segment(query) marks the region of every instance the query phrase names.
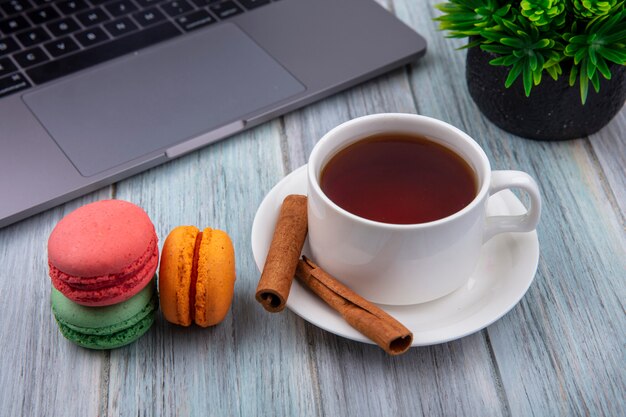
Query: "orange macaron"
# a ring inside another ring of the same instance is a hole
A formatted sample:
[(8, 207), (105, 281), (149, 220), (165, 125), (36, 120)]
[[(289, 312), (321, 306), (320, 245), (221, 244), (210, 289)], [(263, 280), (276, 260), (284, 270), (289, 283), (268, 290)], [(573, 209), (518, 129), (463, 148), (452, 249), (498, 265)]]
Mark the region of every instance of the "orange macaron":
[(234, 248), (229, 237), (224, 231), (208, 228), (201, 231), (194, 226), (180, 226), (172, 230), (166, 239), (162, 250), (159, 274), (159, 295), (161, 309), (166, 320), (172, 323), (184, 326), (188, 326), (195, 322), (199, 326), (206, 327), (218, 324), (227, 314), (232, 301), (236, 276), (235, 267)]

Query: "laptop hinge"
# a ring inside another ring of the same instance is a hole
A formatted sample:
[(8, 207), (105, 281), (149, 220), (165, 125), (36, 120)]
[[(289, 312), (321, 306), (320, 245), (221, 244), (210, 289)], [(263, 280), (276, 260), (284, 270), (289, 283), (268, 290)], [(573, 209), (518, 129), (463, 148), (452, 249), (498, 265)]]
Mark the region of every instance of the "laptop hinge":
[(242, 120), (238, 120), (206, 133), (180, 144), (173, 146), (166, 150), (165, 154), (167, 158), (171, 159), (176, 158), (201, 147), (236, 133), (244, 129), (246, 123)]

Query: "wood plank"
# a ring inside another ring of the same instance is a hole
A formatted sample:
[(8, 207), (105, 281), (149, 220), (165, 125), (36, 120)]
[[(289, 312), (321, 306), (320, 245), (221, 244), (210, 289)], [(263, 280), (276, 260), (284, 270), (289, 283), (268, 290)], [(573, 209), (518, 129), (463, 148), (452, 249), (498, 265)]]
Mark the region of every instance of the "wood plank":
[(143, 413), (158, 415), (200, 415), (204, 414), (237, 416), (292, 415), (315, 415), (316, 381), (311, 378), (312, 373), (307, 344), (301, 341), (305, 339), (304, 324), (291, 314), (268, 314), (254, 299), (254, 292), (260, 275), (253, 260), (250, 245), (250, 232), (256, 209), (269, 189), (284, 176), (280, 146), (280, 122), (276, 120), (120, 183), (117, 187), (117, 197), (133, 201), (146, 209), (156, 225), (161, 247), (166, 236), (173, 227), (184, 224), (222, 229), (229, 233), (235, 246), (237, 274), (233, 307), (223, 323), (210, 329), (176, 327), (160, 319), (148, 335), (126, 349), (111, 352), (111, 364), (108, 412), (112, 415), (137, 415)]
[[(106, 188), (7, 227), (0, 230), (0, 304), (0, 339), (3, 347), (0, 368), (0, 401), (3, 416), (62, 416), (95, 415), (99, 413), (101, 393), (107, 388), (98, 383), (106, 372), (108, 353), (83, 349), (64, 339), (60, 333), (50, 307), (50, 296), (51, 282), (48, 276), (47, 253), (47, 239), (54, 226), (62, 217), (80, 206), (99, 199), (110, 198), (110, 188)], [(86, 380), (91, 386), (89, 390), (84, 389)]]
[(507, 415), (506, 404), (502, 402), (491, 363), (487, 343), (482, 332), (459, 340), (430, 347), (414, 348), (399, 357), (390, 357), (376, 346), (361, 344), (342, 338), (309, 325), (310, 330), (308, 339), (315, 347), (323, 410), (323, 415), (361, 416), (369, 415), (432, 416), (471, 415), (492, 416)]
[[(415, 348), (398, 358), (390, 358), (377, 347), (346, 340), (307, 324), (307, 342), (313, 346), (320, 387), (320, 400), (323, 415), (341, 415), (350, 416), (399, 414), (404, 415), (506, 415), (506, 406), (502, 401), (488, 345), (481, 333), (455, 342), (427, 348)], [(406, 69), (401, 69), (352, 89), (341, 95), (332, 97), (285, 116), (284, 121), (285, 130), (284, 151), (288, 156), (288, 166), (292, 169), (303, 164), (317, 140), (331, 128), (342, 122), (362, 115), (384, 112), (402, 112), (415, 113), (415, 100), (412, 96)], [(422, 68), (421, 61), (415, 64), (416, 72)]]
[[(418, 107), (461, 127), (483, 145), (495, 169), (509, 168), (525, 170), (537, 179), (544, 197), (544, 210), (538, 231), (542, 252), (536, 281), (517, 308), (487, 329), (511, 415), (619, 415), (623, 413), (624, 372), (620, 362), (623, 357), (623, 334), (624, 324), (623, 307), (618, 294), (624, 294), (623, 273), (626, 267), (623, 230), (611, 204), (611, 185), (619, 184), (619, 168), (608, 188), (598, 173), (587, 140), (552, 143), (532, 141), (516, 137), (500, 130), (485, 120), (469, 97), (464, 82), (464, 53), (452, 50), (460, 43), (435, 37), (430, 39), (431, 50), (447, 65), (438, 64), (444, 72), (438, 80), (436, 74), (428, 78), (432, 86), (450, 85), (450, 93), (437, 96), (442, 100), (423, 99), (416, 94)], [(421, 72), (412, 72), (412, 85), (424, 85)], [(606, 163), (610, 171), (620, 164), (619, 156)], [(603, 134), (614, 139), (622, 134), (611, 129)], [(416, 4), (413, 15), (423, 24), (427, 23), (420, 19)], [(441, 93), (433, 88), (433, 94)]]
[(539, 180), (545, 201), (539, 233), (542, 254), (535, 283), (518, 308), (490, 328), (489, 332), (513, 415), (528, 415), (537, 409), (549, 415), (621, 415), (624, 409), (623, 330), (626, 325), (623, 313), (624, 277), (626, 262), (624, 255), (624, 235), (600, 177), (595, 170), (595, 163), (585, 140), (563, 143), (541, 144), (528, 142), (526, 147), (518, 147), (519, 159), (528, 159), (521, 164)]
[(626, 134), (623, 127), (626, 126), (626, 105), (621, 110), (610, 123), (598, 132), (589, 136), (589, 141), (591, 145), (606, 178), (606, 193), (609, 197), (613, 194), (615, 201), (616, 208), (621, 212), (622, 220), (626, 212)]
[[(439, 1), (377, 0), (428, 39), (429, 51), (421, 61), (155, 169), (0, 230), (0, 336), (4, 352), (0, 368), (0, 400), (2, 415), (90, 416), (95, 415), (227, 415), (232, 416), (361, 415), (514, 415), (624, 415), (626, 384), (623, 337), (626, 320), (623, 313), (625, 257), (624, 210), (626, 206), (625, 141), (626, 109), (606, 128), (587, 139), (559, 143), (533, 142), (503, 132), (484, 118), (469, 97), (464, 79), (464, 53), (454, 50), (462, 41), (445, 39), (430, 19), (438, 13), (431, 6)], [(360, 115), (395, 111), (425, 114), (445, 120), (469, 133), (484, 147), (495, 169), (523, 169), (537, 178), (546, 203), (539, 231), (541, 258), (535, 282), (517, 307), (486, 330), (453, 342), (414, 350), (396, 358), (387, 357), (378, 347), (352, 342), (319, 329), (289, 312), (269, 315), (252, 298), (259, 274), (252, 258), (249, 241), (252, 220), (262, 198), (285, 174), (305, 163), (312, 147), (323, 134), (340, 123)], [(212, 329), (176, 328), (160, 318), (148, 334), (132, 345), (109, 352), (94, 352), (75, 346), (61, 337), (49, 307), (50, 282), (47, 277), (46, 242), (50, 231), (63, 215), (85, 203), (114, 196), (132, 201), (145, 208), (157, 226), (161, 246), (169, 230), (182, 223), (226, 229), (235, 242), (238, 276), (233, 307), (224, 323)]]

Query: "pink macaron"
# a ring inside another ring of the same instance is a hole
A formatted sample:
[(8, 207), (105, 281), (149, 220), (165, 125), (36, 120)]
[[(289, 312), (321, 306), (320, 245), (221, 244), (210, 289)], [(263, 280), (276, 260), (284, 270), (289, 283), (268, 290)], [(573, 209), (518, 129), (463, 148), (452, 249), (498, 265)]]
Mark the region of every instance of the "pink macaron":
[(87, 306), (104, 306), (111, 305), (127, 300), (142, 290), (154, 276), (158, 263), (158, 239), (152, 222), (143, 209), (129, 202), (118, 200), (103, 200), (83, 206), (67, 215), (56, 226), (48, 239), (48, 255), (49, 273), (54, 287), (72, 301)]

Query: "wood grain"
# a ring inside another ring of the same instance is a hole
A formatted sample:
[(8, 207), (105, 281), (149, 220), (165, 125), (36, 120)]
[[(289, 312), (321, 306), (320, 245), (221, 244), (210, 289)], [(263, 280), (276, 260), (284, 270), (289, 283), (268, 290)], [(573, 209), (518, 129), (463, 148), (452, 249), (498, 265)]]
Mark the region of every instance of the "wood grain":
[[(545, 197), (545, 206), (539, 231), (542, 254), (536, 281), (519, 307), (489, 329), (494, 351), (506, 366), (499, 366), (514, 415), (525, 415), (538, 408), (551, 415), (620, 415), (625, 403), (609, 399), (624, 391), (623, 356), (623, 335), (624, 323), (623, 306), (625, 258), (624, 253), (624, 237), (613, 209), (597, 175), (590, 175), (594, 162), (583, 139), (565, 144), (549, 144), (542, 153), (538, 145), (528, 155), (539, 156), (538, 161), (553, 161), (550, 165), (528, 163), (529, 170), (538, 178)], [(602, 385), (602, 390), (593, 389)]]
[[(469, 97), (465, 83), (464, 52), (455, 50), (464, 41), (445, 39), (431, 19), (438, 14), (432, 6), (440, 1), (378, 0), (381, 4), (428, 39), (429, 52), (419, 61), (216, 144), (26, 220), (0, 230), (0, 337), (3, 349), (0, 370), (0, 416), (191, 416), (198, 415), (221, 416), (455, 416), (626, 416), (624, 359), (626, 242), (624, 212), (626, 205), (626, 107), (606, 128), (589, 137), (565, 142), (535, 142), (504, 133), (484, 118)], [(484, 147), (494, 169), (519, 169), (529, 172), (539, 183), (545, 203), (539, 230), (541, 256), (535, 282), (516, 308), (485, 330), (450, 343), (414, 349), (399, 357), (390, 357), (374, 346), (353, 342), (319, 329), (290, 312), (267, 314), (253, 298), (259, 275), (250, 248), (250, 232), (256, 209), (267, 192), (285, 175), (305, 163), (314, 144), (333, 127), (352, 118), (379, 112), (419, 113), (442, 119), (467, 132)], [(46, 244), (49, 233), (62, 216), (88, 202), (111, 197), (129, 200), (142, 206), (154, 221), (161, 245), (170, 230), (182, 223), (227, 230), (235, 245), (237, 274), (233, 307), (223, 323), (211, 329), (174, 327), (159, 317), (154, 327), (136, 343), (108, 352), (92, 352), (75, 346), (61, 337), (49, 307), (50, 282), (47, 276)]]
[[(485, 147), (494, 167), (521, 169), (528, 172), (538, 180), (545, 202), (539, 233), (542, 255), (535, 283), (517, 308), (487, 330), (511, 414), (522, 416), (537, 414), (554, 415), (618, 415), (623, 413), (624, 372), (620, 362), (623, 358), (623, 336), (624, 322), (623, 305), (618, 294), (624, 294), (624, 233), (615, 209), (610, 203), (612, 196), (603, 182), (606, 175), (612, 185), (618, 185), (624, 179), (623, 142), (612, 125), (591, 138), (609, 149), (602, 149), (602, 167), (609, 170), (608, 174), (596, 166), (586, 139), (557, 143), (538, 142), (521, 139), (501, 131), (485, 121), (468, 98), (460, 69), (463, 59), (446, 55), (446, 62), (460, 62), (445, 66), (456, 71), (449, 79), (450, 94), (460, 106), (457, 116), (447, 113), (450, 107), (441, 108), (438, 117), (462, 123), (463, 128)], [(450, 49), (433, 41), (435, 49)], [(623, 109), (617, 121), (623, 117)]]
[[(146, 208), (157, 226), (161, 243), (173, 227), (184, 224), (221, 229), (230, 234), (235, 248), (237, 276), (233, 306), (225, 321), (213, 328), (179, 328), (160, 320), (150, 334), (128, 348), (111, 352), (108, 412), (113, 415), (135, 415), (147, 410), (156, 415), (236, 415), (247, 416), (315, 414), (314, 390), (307, 361), (307, 345), (298, 342), (304, 335), (304, 324), (291, 315), (271, 315), (263, 310), (254, 299), (254, 291), (260, 275), (253, 261), (249, 243), (252, 220), (262, 198), (283, 175), (278, 121), (275, 121), (118, 184), (116, 197), (132, 200)], [(146, 385), (140, 381), (152, 381)]]
[(590, 135), (589, 141), (601, 167), (600, 171), (606, 176), (606, 184), (603, 184), (605, 192), (608, 196), (614, 195), (615, 203), (621, 213), (622, 219), (622, 224), (624, 227), (624, 216), (626, 212), (626, 132), (624, 132), (624, 126), (626, 126), (626, 107), (624, 107), (608, 125), (596, 134)]
[[(108, 352), (93, 352), (78, 347), (65, 340), (59, 332), (50, 308), (50, 294), (51, 282), (48, 276), (47, 253), (47, 239), (55, 224), (66, 214), (80, 206), (99, 199), (110, 198), (110, 187), (75, 200), (39, 215), (2, 229), (0, 235), (0, 337), (2, 343), (2, 356), (0, 370), (0, 414), (10, 416), (30, 416), (39, 415), (60, 416), (97, 415), (100, 408), (101, 393), (108, 388), (100, 382), (106, 371)], [(84, 391), (85, 384), (90, 387)]]

